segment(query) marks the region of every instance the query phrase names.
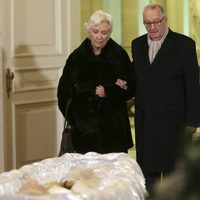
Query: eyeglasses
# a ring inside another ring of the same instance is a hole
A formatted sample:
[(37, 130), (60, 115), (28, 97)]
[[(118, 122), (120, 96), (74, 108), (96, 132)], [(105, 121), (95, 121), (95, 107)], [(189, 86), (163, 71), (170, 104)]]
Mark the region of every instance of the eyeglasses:
[(165, 17), (164, 15), (160, 20), (156, 20), (151, 22), (152, 21), (143, 21), (143, 23), (146, 28), (150, 28), (152, 24), (153, 25), (157, 27), (160, 25)]

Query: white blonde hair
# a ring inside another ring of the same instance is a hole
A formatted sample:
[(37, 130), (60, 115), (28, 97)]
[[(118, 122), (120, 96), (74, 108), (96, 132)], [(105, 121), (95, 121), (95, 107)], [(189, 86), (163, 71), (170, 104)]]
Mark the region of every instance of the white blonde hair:
[(143, 14), (144, 17), (144, 13), (145, 11), (151, 9), (149, 10), (154, 10), (158, 8), (158, 10), (159, 8), (163, 16), (165, 16), (165, 12), (163, 6), (162, 6), (159, 4), (155, 3), (151, 3), (147, 5), (144, 7)]
[(90, 17), (88, 21), (88, 22), (85, 23), (86, 28), (89, 30), (95, 26), (98, 25), (103, 22), (107, 22), (111, 27), (111, 30), (110, 30), (112, 33), (112, 29), (113, 23), (111, 15), (101, 10), (97, 10), (99, 11), (94, 12)]

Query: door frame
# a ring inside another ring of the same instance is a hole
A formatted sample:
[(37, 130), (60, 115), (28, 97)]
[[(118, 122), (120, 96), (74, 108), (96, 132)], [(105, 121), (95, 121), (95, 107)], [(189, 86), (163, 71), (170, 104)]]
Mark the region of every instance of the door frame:
[(0, 172), (4, 170), (4, 128), (3, 111), (3, 74), (2, 57), (2, 51), (3, 53), (2, 46), (2, 20), (3, 16), (2, 11), (2, 0), (0, 0), (0, 112), (1, 110), (0, 115)]
[[(0, 0), (0, 112), (0, 163), (0, 173), (4, 171), (5, 171), (5, 142), (6, 133), (5, 128), (5, 115), (4, 117), (5, 110), (5, 106), (7, 99), (5, 89), (6, 91), (5, 84), (5, 66), (3, 66), (3, 19), (3, 4), (5, 0)], [(80, 0), (76, 0), (70, 1), (72, 0), (66, 0), (67, 2), (66, 11), (68, 20), (66, 26), (69, 31), (67, 39), (67, 54), (66, 56), (70, 54), (70, 52), (80, 44), (81, 33), (80, 24)]]

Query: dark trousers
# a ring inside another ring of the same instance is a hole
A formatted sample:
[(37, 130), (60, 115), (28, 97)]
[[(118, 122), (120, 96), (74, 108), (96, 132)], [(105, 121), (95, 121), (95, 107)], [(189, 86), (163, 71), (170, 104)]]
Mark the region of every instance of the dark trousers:
[(163, 174), (159, 173), (151, 173), (147, 174), (144, 174), (146, 186), (146, 189), (149, 194), (149, 195), (153, 194), (154, 187), (156, 183), (160, 183), (161, 181), (161, 175)]

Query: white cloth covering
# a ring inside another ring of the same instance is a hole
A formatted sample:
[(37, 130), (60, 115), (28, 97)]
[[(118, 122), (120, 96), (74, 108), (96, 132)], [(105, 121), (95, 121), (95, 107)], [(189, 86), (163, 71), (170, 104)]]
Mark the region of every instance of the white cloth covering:
[[(136, 161), (128, 154), (122, 153), (99, 154), (91, 152), (84, 155), (75, 153), (69, 154), (67, 153), (60, 157), (49, 158), (39, 162), (34, 163), (30, 165), (26, 165), (17, 170), (13, 170), (0, 174), (0, 199), (7, 200), (52, 200), (50, 199), (59, 200), (109, 200), (113, 199), (124, 200), (144, 200), (146, 194), (144, 177), (140, 168)], [(29, 180), (33, 180), (40, 184), (45, 184), (53, 182), (61, 182), (64, 180), (73, 180), (75, 183), (71, 189), (65, 191), (57, 186), (52, 187), (48, 194), (34, 195), (18, 193), (24, 184), (26, 184)]]

